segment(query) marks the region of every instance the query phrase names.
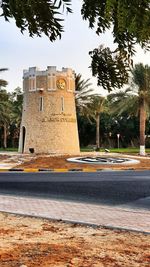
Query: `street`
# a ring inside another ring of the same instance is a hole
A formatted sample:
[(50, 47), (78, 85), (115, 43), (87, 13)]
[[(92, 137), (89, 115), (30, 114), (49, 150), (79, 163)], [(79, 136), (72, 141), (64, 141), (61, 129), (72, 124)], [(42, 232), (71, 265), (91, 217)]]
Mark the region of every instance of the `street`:
[(96, 204), (117, 205), (126, 205), (135, 208), (150, 209), (150, 171), (102, 171), (95, 173), (74, 172), (60, 173), (20, 173), (14, 172), (0, 173), (0, 194), (5, 194), (23, 196), (28, 196), (44, 198), (55, 199), (67, 200), (71, 201), (92, 203)]

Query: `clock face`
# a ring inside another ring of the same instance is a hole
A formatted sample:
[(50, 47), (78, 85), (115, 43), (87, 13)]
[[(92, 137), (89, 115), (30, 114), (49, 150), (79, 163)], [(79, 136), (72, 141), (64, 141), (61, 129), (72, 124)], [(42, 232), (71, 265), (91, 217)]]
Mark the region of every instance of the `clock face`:
[(56, 84), (59, 90), (60, 89), (65, 89), (66, 87), (66, 81), (63, 79), (61, 78), (57, 80)]

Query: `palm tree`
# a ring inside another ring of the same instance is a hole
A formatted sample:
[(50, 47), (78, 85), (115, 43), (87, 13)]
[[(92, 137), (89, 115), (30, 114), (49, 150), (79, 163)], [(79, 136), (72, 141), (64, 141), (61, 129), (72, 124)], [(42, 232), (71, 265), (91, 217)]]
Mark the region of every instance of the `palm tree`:
[(141, 63), (135, 65), (132, 71), (133, 78), (130, 87), (124, 91), (121, 91), (117, 93), (111, 94), (108, 97), (111, 103), (110, 107), (113, 112), (114, 113), (118, 113), (119, 116), (123, 112), (127, 111), (130, 116), (133, 115), (139, 115), (139, 121), (140, 149), (140, 155), (145, 155), (145, 132), (146, 118), (150, 111), (150, 68), (147, 64), (145, 66)]
[(96, 150), (99, 150), (100, 146), (100, 113), (104, 111), (104, 107), (105, 99), (103, 96), (96, 94), (92, 88), (91, 87), (90, 79), (84, 80), (82, 78), (81, 74), (78, 74), (76, 77), (75, 81), (76, 91), (76, 103), (77, 111), (81, 116), (86, 117), (92, 124), (92, 120), (94, 120), (96, 123)]
[(8, 130), (10, 123), (12, 113), (11, 112), (11, 104), (9, 98), (10, 95), (9, 94), (6, 90), (2, 89), (0, 89), (0, 125), (3, 129), (3, 145), (4, 149), (7, 148), (7, 142)]
[(138, 115), (138, 97), (137, 92), (130, 88), (127, 88), (127, 89), (112, 93), (107, 96), (109, 112), (117, 117), (121, 116), (124, 112), (127, 112), (131, 118), (132, 115), (133, 116)]
[(140, 64), (135, 65), (135, 66), (132, 72), (133, 76), (133, 80), (134, 82), (138, 87), (138, 92), (139, 108), (140, 130), (139, 128), (140, 134), (140, 155), (145, 155), (145, 134), (146, 116), (146, 112), (149, 111), (150, 111), (150, 67), (147, 65), (144, 66), (141, 62)]
[(87, 117), (88, 117), (90, 121), (90, 117), (91, 118), (96, 122), (96, 150), (99, 151), (100, 147), (100, 114), (104, 111), (106, 110), (105, 99), (106, 98), (100, 95), (93, 95), (90, 97), (90, 101), (87, 105)]
[[(8, 82), (2, 79), (0, 79), (0, 89), (2, 87), (6, 87), (8, 83), (6, 83)], [(8, 70), (7, 68), (0, 68), (0, 72), (2, 72)]]
[(91, 88), (92, 84), (89, 79), (86, 80), (82, 79), (82, 75), (81, 74), (77, 74), (75, 77), (75, 97), (77, 112), (84, 113), (84, 107), (86, 110), (86, 106), (88, 102), (89, 104), (90, 95), (94, 93), (94, 89)]
[(11, 121), (11, 127), (13, 127), (13, 134), (12, 136), (13, 140), (13, 144), (14, 144), (16, 139), (18, 143), (20, 128), (22, 113), (23, 97), (23, 92), (22, 92), (20, 87), (18, 87), (11, 93), (10, 98), (12, 112)]
[[(7, 86), (8, 82), (2, 79), (0, 79), (0, 123), (3, 127), (3, 145), (5, 149), (7, 146), (7, 124), (9, 115), (8, 106), (7, 92), (4, 90), (2, 88)], [(2, 72), (8, 70), (7, 68), (0, 68), (0, 72)]]

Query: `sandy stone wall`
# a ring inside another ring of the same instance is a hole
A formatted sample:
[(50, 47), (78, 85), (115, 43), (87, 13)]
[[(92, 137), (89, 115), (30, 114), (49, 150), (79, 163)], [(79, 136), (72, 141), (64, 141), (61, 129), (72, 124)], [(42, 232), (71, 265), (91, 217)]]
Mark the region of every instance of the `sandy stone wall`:
[(60, 72), (53, 69), (48, 69), (44, 72), (37, 71), (36, 69), (31, 68), (24, 73), (24, 99), (22, 121), (20, 134), (19, 151), (22, 152), (29, 153), (30, 148), (33, 148), (35, 153), (58, 153), (69, 154), (67, 153), (75, 154), (79, 152), (79, 145), (77, 124), (74, 93), (75, 88), (74, 79), (74, 72), (70, 69), (64, 69)]

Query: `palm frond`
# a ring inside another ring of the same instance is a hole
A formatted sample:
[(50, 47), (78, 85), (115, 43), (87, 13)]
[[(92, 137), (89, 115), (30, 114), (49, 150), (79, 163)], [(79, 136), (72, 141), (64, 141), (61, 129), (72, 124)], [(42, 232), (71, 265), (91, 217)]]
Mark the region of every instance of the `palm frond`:
[[(8, 83), (8, 82), (2, 79), (0, 79), (0, 87), (6, 87)], [(0, 72), (3, 72), (9, 70), (6, 68), (0, 68)]]

